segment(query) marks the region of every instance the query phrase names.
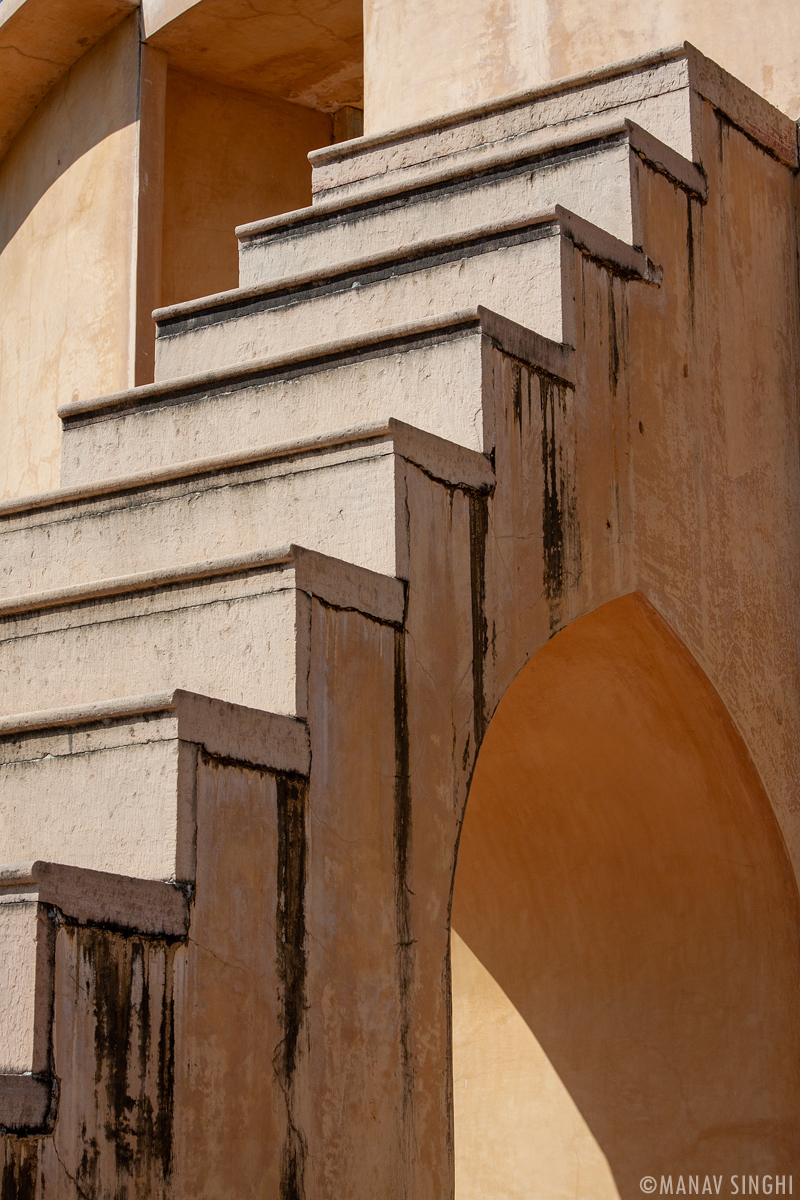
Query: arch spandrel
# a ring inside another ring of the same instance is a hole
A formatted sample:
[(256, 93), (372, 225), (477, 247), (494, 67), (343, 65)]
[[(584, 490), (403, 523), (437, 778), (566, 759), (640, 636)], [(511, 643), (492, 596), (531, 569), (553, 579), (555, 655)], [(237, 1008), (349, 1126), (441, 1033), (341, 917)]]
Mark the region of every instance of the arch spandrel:
[(633, 593), (580, 618), (542, 648), (524, 667), (499, 705), (478, 756), (460, 841), (452, 905), (453, 1028), (456, 1195), (466, 1200), (492, 1186), (506, 1198), (542, 1193), (568, 1197), (633, 1196), (644, 1174), (796, 1170), (800, 1067), (792, 1036), (800, 1013), (800, 903), (776, 817), (743, 742), (707, 678), (653, 607)]

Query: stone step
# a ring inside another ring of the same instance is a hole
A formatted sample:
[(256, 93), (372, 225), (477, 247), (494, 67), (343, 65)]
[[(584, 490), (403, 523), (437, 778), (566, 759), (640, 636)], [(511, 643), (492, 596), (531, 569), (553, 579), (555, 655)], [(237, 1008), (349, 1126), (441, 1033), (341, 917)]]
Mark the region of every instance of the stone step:
[(0, 866), (0, 949), (3, 965), (0, 984), (0, 1127), (19, 1133), (49, 1130), (55, 1117), (59, 1088), (51, 1072), (51, 1042), (54, 1006), (56, 921), (66, 919), (75, 924), (101, 924), (147, 936), (185, 938), (188, 932), (189, 908), (187, 892), (172, 884), (37, 860)]
[(696, 166), (631, 122), (616, 116), (572, 122), (568, 128), (538, 130), (533, 136), (508, 138), (465, 154), (433, 158), (418, 165), (418, 169), (392, 169), (357, 186), (335, 187), (310, 207), (237, 228), (240, 251), (240, 288), (262, 286), (368, 253), (381, 254), (409, 250), (433, 238), (457, 234), (541, 212), (559, 204), (629, 245), (642, 246), (642, 222), (639, 199), (639, 173), (644, 165), (667, 174), (689, 192), (706, 199), (706, 180)]
[(404, 588), (400, 581), (294, 546), (290, 546), (110, 579), (0, 601), (0, 713), (35, 713), (69, 706), (98, 704), (128, 693), (142, 695), (179, 689), (214, 696), (233, 704), (303, 718), (308, 708), (307, 684), (310, 656), (310, 610), (315, 600), (381, 622), (399, 624), (404, 616)]
[(62, 406), (62, 485), (75, 488), (91, 481), (164, 468), (213, 455), (242, 453), (269, 440), (279, 444), (318, 437), (320, 450), (337, 424), (353, 426), (397, 418), (467, 448), (489, 454), (494, 448), (494, 417), (498, 381), (511, 362), (521, 361), (559, 379), (574, 382), (574, 352), (480, 307), (470, 310), (258, 362), (246, 368), (213, 372)]
[(793, 169), (799, 164), (796, 123), (686, 42), (480, 104), (408, 126), (319, 149), (310, 154), (314, 204), (361, 202), (388, 187), (412, 187), (451, 168), (478, 170), (501, 150), (517, 146), (520, 152), (537, 150), (549, 140), (561, 136), (573, 142), (592, 136), (610, 121), (631, 121), (688, 162), (701, 162), (703, 100), (727, 116), (730, 122)]
[(491, 487), (493, 476), (486, 457), (396, 421), (331, 435), (323, 446), (305, 442), (184, 464), (174, 468), (45, 494), (0, 505), (0, 596), (25, 604), (28, 594), (84, 587), (96, 581), (159, 570), (296, 542), (382, 574), (407, 577), (409, 554), (407, 520), (409, 463), (413, 463), (452, 486)]
[(0, 720), (0, 786), (4, 800), (0, 838), (0, 862), (23, 861), (39, 856), (88, 869), (144, 879), (193, 881), (195, 876), (196, 788), (199, 752), (269, 770), (307, 774), (310, 752), (306, 725), (295, 718), (264, 712), (180, 690), (9, 717)]
[(324, 341), (348, 338), (480, 304), (554, 341), (574, 345), (575, 248), (628, 277), (658, 284), (662, 272), (643, 253), (558, 206), (545, 212), (432, 239), (407, 251), (368, 255), (260, 288), (241, 289), (156, 311), (156, 380), (160, 382), (217, 368), (238, 366), (278, 353), (290, 353)]

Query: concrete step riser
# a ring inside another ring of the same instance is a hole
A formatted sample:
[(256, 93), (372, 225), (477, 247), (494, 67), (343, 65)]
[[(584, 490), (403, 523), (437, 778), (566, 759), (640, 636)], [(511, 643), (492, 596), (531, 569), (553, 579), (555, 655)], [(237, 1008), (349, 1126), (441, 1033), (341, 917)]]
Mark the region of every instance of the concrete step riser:
[(0, 517), (0, 594), (6, 598), (231, 555), (295, 542), (388, 575), (396, 574), (396, 519), (398, 491), (402, 494), (403, 462), (393, 454), (390, 439), (360, 441), (316, 453), (273, 459), (229, 469), (210, 470), (181, 479)]
[(245, 709), (201, 696), (178, 692), (161, 696), (132, 697), (129, 701), (45, 714), (25, 727), (8, 730), (9, 720), (0, 721), (0, 785), (4, 799), (4, 819), (0, 832), (0, 862), (46, 859), (137, 878), (193, 880), (195, 876), (196, 794), (199, 749), (260, 768), (303, 771), (308, 765), (308, 735), (305, 726), (291, 718)]
[(537, 148), (556, 133), (571, 135), (576, 142), (610, 120), (634, 122), (687, 160), (693, 160), (696, 140), (696, 118), (687, 57), (679, 53), (673, 61), (643, 62), (624, 72), (571, 81), (532, 93), (509, 97), (470, 111), (337, 146), (326, 147), (311, 154), (314, 203), (363, 201), (390, 180), (408, 187), (445, 168), (460, 169), (467, 163), (476, 170), (501, 147)]
[(289, 443), (329, 435), (331, 430), (396, 418), (479, 452), (486, 448), (482, 402), (483, 354), (488, 340), (474, 314), (467, 321), (424, 331), (414, 342), (406, 338), (388, 346), (363, 345), (334, 354), (326, 347), (319, 359), (268, 367), (262, 373), (210, 381), (203, 379), (181, 390), (148, 387), (89, 404), (63, 407), (62, 486), (69, 487), (175, 465), (222, 454), (235, 454), (260, 445)]
[(237, 300), (221, 310), (208, 308), (191, 316), (159, 321), (156, 345), (156, 381), (162, 381), (309, 347), (325, 340), (362, 336), (365, 331), (382, 329), (481, 304), (557, 342), (572, 342), (569, 304), (562, 321), (562, 276), (571, 278), (572, 246), (555, 223), (549, 222), (514, 231), (507, 231), (439, 250), (427, 258), (403, 262), (399, 260), (320, 287), (308, 287), (289, 296), (279, 294)]
[(366, 254), (383, 253), (411, 246), (437, 236), (454, 236), (476, 227), (540, 212), (559, 203), (624, 241), (638, 245), (641, 231), (632, 198), (631, 173), (634, 165), (628, 138), (618, 133), (598, 142), (566, 148), (533, 158), (510, 162), (489, 170), (372, 202), (369, 206), (316, 213), (309, 209), (307, 217), (256, 235), (240, 237), (240, 287), (279, 282), (284, 276), (313, 271)]
[(21, 713), (110, 700), (123, 694), (165, 691), (179, 687), (250, 707), (298, 716), (298, 685), (304, 675), (303, 649), (296, 636), (308, 599), (295, 588), (293, 571), (286, 565), (268, 565), (217, 577), (174, 581), (116, 596), (90, 595), (81, 601), (0, 617), (0, 713)]

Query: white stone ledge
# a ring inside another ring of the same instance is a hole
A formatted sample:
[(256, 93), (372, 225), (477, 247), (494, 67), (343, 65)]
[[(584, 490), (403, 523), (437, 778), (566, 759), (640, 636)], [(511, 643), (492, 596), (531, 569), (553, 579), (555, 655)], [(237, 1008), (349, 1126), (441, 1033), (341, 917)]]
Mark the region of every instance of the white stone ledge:
[[(377, 352), (394, 353), (416, 339), (432, 341), (445, 336), (483, 332), (508, 353), (569, 382), (574, 383), (573, 351), (480, 305), (475, 307), (369, 332), (365, 335), (345, 338), (255, 360), (243, 366), (221, 368), (61, 405), (57, 413), (65, 425), (73, 426), (92, 419), (117, 416), (124, 409), (141, 409), (169, 401), (186, 401), (209, 392), (258, 383), (262, 377), (280, 379), (281, 375), (296, 372), (310, 373), (330, 369), (340, 362), (349, 363), (359, 356)], [(336, 444), (351, 431), (335, 431), (302, 443), (322, 448)], [(0, 515), (14, 510), (14, 504), (27, 502), (12, 500), (0, 502)], [(245, 455), (238, 457), (243, 461), (251, 461)]]
[[(623, 104), (628, 98), (625, 88), (626, 80), (631, 76), (683, 61), (686, 65), (685, 85), (698, 92), (766, 150), (791, 167), (798, 167), (798, 145), (796, 124), (789, 117), (704, 55), (689, 42), (682, 42), (624, 60), (575, 74), (475, 106), (359, 139), (337, 146), (322, 147), (308, 154), (313, 168), (359, 157), (371, 151), (454, 127), (475, 123), (496, 115), (563, 95), (591, 89), (595, 86), (620, 80), (620, 93), (616, 103)], [(614, 107), (614, 98), (611, 94), (605, 101), (606, 108)]]
[(188, 931), (189, 903), (186, 893), (176, 885), (155, 880), (139, 879), (50, 862), (35, 861), (26, 863), (0, 865), (0, 903), (14, 903), (22, 888), (26, 899), (57, 908), (67, 918), (82, 924), (98, 924), (154, 936), (185, 937)]
[(209, 754), (238, 761), (277, 772), (307, 774), (310, 761), (308, 729), (304, 722), (288, 716), (261, 711), (181, 689), (175, 691), (116, 699), (84, 705), (7, 716), (0, 719), (0, 740), (16, 735), (112, 722), (162, 713), (175, 715), (178, 739), (202, 745)]
[[(336, 214), (356, 210), (361, 217), (370, 207), (395, 197), (413, 197), (414, 193), (463, 180), (470, 180), (525, 160), (545, 159), (559, 152), (571, 149), (584, 151), (615, 139), (624, 141), (654, 169), (665, 174), (681, 188), (699, 196), (704, 202), (707, 198), (707, 183), (703, 172), (694, 164), (628, 118), (592, 115), (555, 131), (534, 131), (540, 135), (536, 143), (521, 142), (521, 134), (505, 143), (480, 147), (463, 153), (460, 159), (438, 169), (432, 169), (430, 163), (419, 164), (420, 174), (409, 177), (413, 165), (383, 176), (365, 178), (361, 192), (339, 198), (335, 188), (317, 193), (321, 198), (311, 206), (237, 227), (235, 231), (240, 242), (255, 240), (266, 235), (295, 230), (324, 221)], [(327, 153), (329, 147), (315, 153)], [(380, 182), (370, 183), (376, 177)]]
[(317, 268), (264, 285), (232, 290), (157, 310), (153, 314), (157, 324), (157, 339), (174, 336), (169, 327), (181, 325), (201, 316), (218, 316), (220, 322), (238, 317), (237, 307), (284, 293), (288, 296), (293, 292), (324, 283), (365, 274), (418, 260), (435, 259), (437, 255), (515, 234), (539, 229), (542, 236), (568, 236), (591, 256), (628, 275), (637, 276), (646, 282), (659, 282), (658, 270), (644, 254), (559, 205), (553, 205), (539, 212), (528, 214), (415, 243), (412, 251), (404, 253), (396, 248)]
[[(344, 277), (355, 276), (394, 265), (435, 256), (446, 251), (538, 227), (546, 234), (545, 226), (552, 225), (554, 235), (559, 220), (552, 206), (535, 213), (518, 215), (510, 219), (478, 226), (416, 243), (405, 251), (397, 247), (345, 260), (283, 277), (280, 281), (243, 288), (239, 288), (154, 310), (153, 315), (157, 325), (180, 322), (217, 309), (223, 310), (221, 318), (238, 305)], [(170, 336), (157, 329), (157, 336)]]
[(404, 605), (403, 585), (400, 581), (349, 563), (342, 563), (336, 574), (339, 560), (298, 546), (291, 545), (268, 550), (262, 550), (109, 579), (98, 580), (53, 590), (32, 593), (0, 601), (0, 618), (76, 604), (95, 599), (118, 596), (194, 581), (239, 574), (261, 569), (291, 565), (300, 566), (295, 586), (337, 606), (356, 609), (380, 621), (393, 624), (402, 620)]

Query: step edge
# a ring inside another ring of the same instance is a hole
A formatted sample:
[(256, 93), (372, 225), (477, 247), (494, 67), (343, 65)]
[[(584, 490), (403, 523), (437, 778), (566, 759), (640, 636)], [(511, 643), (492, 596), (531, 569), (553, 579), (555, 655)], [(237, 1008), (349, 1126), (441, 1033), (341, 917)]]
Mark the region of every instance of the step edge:
[[(22, 734), (77, 727), (158, 714), (172, 714), (176, 725), (175, 736), (181, 740), (201, 745), (212, 755), (244, 762), (264, 769), (303, 775), (307, 773), (310, 754), (307, 725), (297, 718), (253, 708), (183, 689), (173, 691), (118, 698), (81, 705), (10, 715), (0, 718), (0, 741)], [(235, 717), (232, 731), (228, 729), (224, 738), (219, 734), (222, 720)]]
[(33, 592), (0, 600), (0, 619), (26, 613), (77, 604), (89, 600), (128, 594), (186, 582), (242, 573), (250, 570), (291, 565), (293, 559), (291, 547), (286, 546), (274, 549), (252, 551), (241, 554), (162, 568), (106, 579), (87, 582), (39, 592)]
[[(283, 566), (301, 570), (300, 582), (295, 578), (295, 588), (326, 599), (326, 580), (331, 572), (330, 563), (343, 563), (351, 580), (357, 584), (356, 596), (350, 595), (346, 603), (341, 601), (341, 580), (336, 606), (356, 609), (381, 621), (394, 624), (403, 618), (403, 583), (399, 580), (298, 545), (293, 544), (266, 550), (259, 550), (192, 563), (166, 567), (107, 579), (95, 580), (40, 592), (33, 592), (0, 600), (0, 619), (76, 604), (95, 599), (127, 595), (182, 583), (244, 573), (253, 570)], [(157, 693), (154, 700), (158, 705), (168, 693)]]
[[(587, 147), (611, 140), (626, 132), (626, 119), (618, 116), (597, 121), (594, 127), (569, 130), (554, 136), (540, 146), (523, 148), (505, 144), (506, 148), (472, 163), (460, 162), (419, 179), (402, 184), (399, 178), (402, 174), (423, 167), (423, 163), (397, 169), (397, 179), (382, 186), (367, 187), (368, 180), (363, 181), (364, 189), (359, 195), (337, 201), (333, 198), (325, 199), (308, 207), (236, 227), (235, 234), (241, 243), (276, 229), (292, 227), (354, 208), (368, 208), (372, 204), (394, 196), (401, 196), (462, 178), (476, 177), (500, 167), (528, 159), (543, 158), (554, 152), (571, 147)], [(475, 147), (463, 154), (477, 151), (481, 147)], [(386, 176), (382, 175), (370, 178), (385, 180)], [(332, 188), (317, 194), (324, 196)]]
[(362, 349), (375, 349), (386, 345), (389, 353), (396, 344), (418, 337), (435, 336), (445, 331), (462, 329), (468, 333), (472, 327), (477, 327), (480, 321), (478, 306), (371, 331), (367, 334), (348, 337), (314, 345), (288, 353), (280, 353), (233, 366), (228, 366), (173, 379), (146, 384), (118, 392), (65, 403), (58, 407), (57, 412), (63, 422), (135, 401), (148, 401), (175, 394), (179, 390), (200, 390), (246, 380), (264, 373), (308, 364), (310, 372), (325, 369), (328, 363)]
[[(441, 250), (474, 243), (522, 230), (557, 223), (556, 205), (549, 205), (538, 211), (509, 218), (503, 221), (471, 227), (456, 235), (444, 234), (413, 245), (413, 254), (403, 254), (398, 247), (297, 273), (268, 284), (234, 289), (189, 301), (157, 309), (152, 314), (157, 326), (176, 323), (201, 313), (232, 308), (241, 302), (264, 298), (272, 294), (312, 285), (321, 281), (332, 281), (401, 263), (430, 256)], [(157, 331), (157, 337), (171, 336)]]
[(189, 889), (176, 882), (139, 878), (35, 859), (32, 863), (0, 864), (0, 896), (20, 886), (33, 886), (31, 896), (40, 903), (57, 908), (65, 917), (81, 924), (104, 925), (157, 936), (184, 938), (188, 934), (189, 918)]
[(532, 88), (528, 88), (434, 117), (352, 140), (358, 145), (344, 150), (335, 145), (322, 147), (310, 152), (308, 156), (312, 166), (355, 156), (371, 149), (431, 132), (439, 128), (449, 128), (485, 117), (556, 95), (619, 76), (623, 78), (636, 72), (689, 57), (690, 43), (683, 41), (611, 63), (568, 75)]
[(93, 499), (203, 475), (220, 473), (224, 470), (306, 454), (312, 454), (329, 449), (389, 437), (388, 421), (382, 420), (339, 430), (314, 438), (297, 439), (267, 446), (251, 447), (244, 450), (183, 462), (142, 472), (75, 485), (29, 496), (0, 501), (0, 519), (48, 508), (71, 504), (86, 499)]

